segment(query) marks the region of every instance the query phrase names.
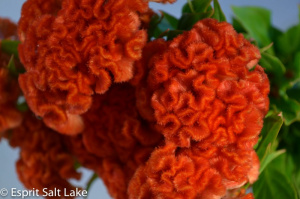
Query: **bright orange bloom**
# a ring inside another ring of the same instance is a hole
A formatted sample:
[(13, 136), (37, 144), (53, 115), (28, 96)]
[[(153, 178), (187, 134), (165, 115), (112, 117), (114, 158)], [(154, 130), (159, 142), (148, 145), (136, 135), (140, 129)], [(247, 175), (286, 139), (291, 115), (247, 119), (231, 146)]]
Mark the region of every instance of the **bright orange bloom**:
[[(88, 112), (83, 115), (86, 127), (82, 134), (70, 138), (69, 145), (72, 152), (78, 159), (81, 164), (86, 167), (95, 171), (104, 182), (107, 187), (109, 192), (113, 198), (120, 199), (124, 199), (128, 198), (127, 189), (129, 182), (137, 168), (146, 162), (154, 148), (162, 141), (162, 135), (153, 130), (139, 115), (135, 105), (135, 89), (129, 83), (115, 84), (104, 95), (98, 95), (94, 96), (94, 103)], [(66, 138), (68, 143), (68, 136)]]
[[(7, 66), (11, 57), (5, 53), (0, 51), (0, 140), (2, 136), (1, 134), (8, 129), (13, 128), (17, 126), (21, 123), (22, 117), (18, 110), (16, 108), (16, 103), (20, 93), (20, 91), (17, 80), (12, 77), (8, 70)], [(9, 20), (0, 18), (0, 48), (1, 46), (1, 39), (15, 39), (17, 38), (16, 34), (17, 26)]]
[(199, 148), (196, 144), (188, 148), (179, 148), (173, 143), (168, 142), (165, 146), (155, 150), (151, 155), (150, 159), (143, 166), (139, 167), (134, 176), (130, 182), (129, 190), (129, 198), (153, 198), (157, 197), (166, 199), (169, 198), (199, 198), (203, 199), (218, 198), (222, 198), (225, 194), (227, 190), (238, 188), (242, 186), (247, 182), (253, 183), (258, 178), (259, 161), (254, 150), (245, 150), (237, 149), (233, 146), (226, 148), (214, 147), (203, 150)]
[[(247, 70), (255, 65), (260, 57), (259, 50), (240, 35), (236, 33), (229, 23), (219, 23), (212, 19), (206, 19), (197, 23), (192, 30), (181, 35), (171, 42), (167, 51), (162, 55), (155, 56), (151, 59), (136, 65), (147, 65), (150, 71), (145, 79), (147, 79), (143, 86), (139, 90), (137, 104), (142, 115), (147, 120), (157, 122), (157, 126), (167, 139), (183, 147), (188, 147), (191, 141), (203, 141), (202, 147), (212, 144), (225, 146), (232, 143), (238, 143), (242, 147), (246, 143), (248, 148), (254, 145), (262, 126), (262, 120), (268, 109), (268, 103), (269, 81), (262, 68), (258, 64), (253, 71)], [(150, 103), (145, 100), (151, 99), (151, 108)], [(154, 44), (153, 52), (157, 49)]]
[[(201, 195), (201, 198), (221, 198), (226, 192), (208, 192), (202, 194), (202, 190), (208, 190), (203, 183), (194, 190), (187, 186), (194, 186), (194, 181), (185, 181), (186, 185), (178, 185), (174, 175), (169, 181), (167, 176), (171, 175), (162, 173), (181, 168), (175, 162), (184, 157), (190, 159), (182, 162), (191, 161), (195, 158), (202, 158), (207, 165), (207, 169), (211, 169), (216, 173), (212, 176), (217, 176), (221, 179), (220, 190), (228, 190), (240, 187), (248, 182), (252, 183), (258, 178), (259, 161), (253, 147), (256, 143), (263, 124), (263, 119), (268, 110), (269, 81), (261, 66), (256, 65), (260, 56), (259, 50), (240, 34), (236, 33), (232, 26), (225, 22), (220, 23), (213, 19), (205, 19), (196, 23), (191, 31), (186, 32), (169, 42), (158, 40), (151, 43), (146, 46), (143, 57), (136, 65), (136, 78), (131, 81), (137, 86), (137, 106), (141, 115), (155, 126), (157, 130), (164, 135), (166, 142), (164, 153), (156, 157), (154, 152), (147, 163), (138, 170), (131, 182), (129, 193), (131, 198), (158, 196), (162, 198), (169, 198), (179, 197), (186, 198)], [(179, 175), (178, 180), (198, 176), (192, 172)], [(168, 161), (167, 165), (158, 170), (152, 166), (163, 164), (165, 158), (169, 160), (170, 154), (173, 160)], [(165, 183), (167, 187), (159, 189), (156, 183)], [(193, 162), (193, 166), (204, 165), (204, 163)], [(175, 146), (175, 149), (170, 150), (168, 145)]]
[(16, 165), (18, 175), (20, 180), (26, 188), (31, 189), (35, 188), (41, 191), (44, 188), (48, 188), (48, 190), (52, 190), (55, 188), (63, 190), (66, 188), (67, 192), (75, 188), (68, 182), (68, 179), (80, 179), (80, 174), (76, 172), (74, 167), (75, 161), (72, 154), (67, 151), (63, 140), (63, 136), (53, 131), (47, 127), (39, 120), (34, 117), (31, 113), (26, 113), (24, 121), (21, 126), (13, 130), (10, 140), (10, 145), (14, 147), (20, 147), (20, 157)]
[[(141, 0), (111, 0), (107, 1), (99, 0), (66, 0), (62, 1), (61, 9), (57, 12), (57, 0), (50, 3), (53, 8), (46, 11), (40, 15), (38, 13), (44, 11), (44, 4), (40, 5), (40, 1), (36, 0), (38, 5), (36, 10), (27, 10), (25, 6), (22, 10), (22, 17), (20, 21), (21, 29), (19, 33), (23, 42), (19, 47), (20, 58), (25, 67), (27, 72), (19, 77), (19, 82), (29, 106), (34, 113), (42, 117), (46, 125), (55, 130), (67, 134), (75, 134), (83, 131), (84, 125), (81, 115), (89, 109), (92, 103), (92, 95), (96, 93), (101, 94), (105, 93), (113, 82), (122, 82), (130, 80), (133, 75), (133, 62), (141, 58), (141, 52), (146, 42), (147, 36), (145, 30), (140, 30), (141, 23), (138, 15), (148, 11), (148, 4)], [(33, 20), (29, 20), (33, 16), (39, 16)]]
[(91, 108), (84, 116), (84, 120), (86, 124), (86, 129), (82, 134), (84, 144), (89, 152), (101, 158), (102, 162), (97, 171), (99, 175), (103, 180), (113, 198), (122, 199), (127, 198), (127, 186), (136, 169), (141, 165), (145, 163), (154, 149), (161, 141), (162, 136), (149, 127), (146, 122), (142, 120), (137, 111), (135, 104), (135, 89), (127, 83), (128, 84), (114, 85), (107, 93), (95, 97), (93, 106)]
[(170, 199), (175, 198), (179, 199), (194, 198), (208, 199), (217, 198), (226, 194), (226, 189), (222, 182), (222, 178), (216, 169), (211, 168), (209, 160), (200, 156), (189, 156), (183, 153), (177, 152), (177, 146), (173, 143), (166, 143), (166, 145), (157, 149), (152, 153), (150, 158), (145, 165), (140, 167), (136, 172), (130, 183), (128, 192), (130, 199), (145, 198), (145, 199), (156, 198)]
[(24, 42), (26, 38), (26, 33), (29, 28), (35, 20), (46, 14), (47, 14), (55, 16), (60, 9), (61, 7), (62, 0), (46, 0), (48, 1), (40, 0), (28, 0), (23, 4), (22, 8), (22, 12), (21, 17), (18, 24), (18, 34), (21, 41), (22, 42)]

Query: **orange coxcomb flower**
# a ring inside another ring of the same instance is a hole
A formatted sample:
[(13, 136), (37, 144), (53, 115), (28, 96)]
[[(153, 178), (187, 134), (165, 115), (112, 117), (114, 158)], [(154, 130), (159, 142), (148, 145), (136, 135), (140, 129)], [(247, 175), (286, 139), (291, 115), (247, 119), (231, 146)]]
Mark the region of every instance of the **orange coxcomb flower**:
[[(32, 111), (37, 115), (42, 117), (47, 126), (59, 132), (66, 134), (75, 134), (83, 131), (84, 125), (81, 115), (91, 107), (93, 93), (101, 94), (105, 93), (113, 82), (125, 82), (132, 78), (134, 61), (139, 59), (147, 38), (146, 31), (141, 29), (140, 15), (148, 11), (148, 4), (142, 0), (111, 0), (107, 1), (99, 0), (69, 0), (44, 2), (39, 0), (30, 0), (23, 5), (19, 34), (22, 42), (19, 47), (20, 58), (27, 72), (19, 76), (19, 82), (27, 102)], [(32, 5), (36, 5), (31, 9), (26, 9)]]
[[(41, 121), (35, 118), (31, 112), (24, 115), (24, 120), (22, 125), (14, 129), (10, 137), (10, 145), (14, 147), (20, 147), (20, 157), (16, 164), (16, 169), (20, 180), (27, 189), (38, 189), (41, 193), (44, 188), (48, 188), (48, 190), (54, 190), (54, 188), (63, 190), (66, 189), (67, 193), (75, 189), (68, 181), (68, 179), (80, 179), (80, 174), (76, 172), (74, 167), (75, 161), (72, 154), (68, 151), (63, 141), (63, 136), (46, 127)], [(61, 198), (60, 196), (55, 198)]]
[[(205, 19), (195, 24), (192, 30), (184, 33), (170, 42), (165, 42), (161, 40), (154, 41), (146, 46), (143, 57), (136, 65), (136, 78), (132, 80), (137, 87), (137, 106), (143, 118), (149, 121), (165, 138), (165, 146), (154, 151), (148, 161), (138, 169), (130, 183), (129, 198), (150, 198), (155, 195), (161, 198), (221, 198), (225, 195), (225, 191), (241, 187), (248, 182), (252, 183), (257, 179), (259, 171), (259, 161), (253, 147), (257, 142), (263, 123), (263, 119), (268, 110), (269, 81), (261, 66), (257, 65), (260, 55), (259, 50), (240, 34), (236, 33), (232, 26), (225, 22), (220, 23), (213, 19)], [(188, 166), (192, 169), (182, 169)], [(154, 165), (162, 165), (155, 168)], [(205, 174), (212, 171), (212, 174)]]
[[(8, 129), (13, 128), (17, 126), (21, 123), (22, 117), (18, 110), (16, 108), (16, 103), (20, 93), (20, 91), (17, 80), (9, 73), (7, 66), (11, 57), (5, 53), (0, 50), (0, 140), (2, 136), (2, 133)], [(0, 18), (0, 48), (1, 46), (1, 39), (16, 39), (16, 35), (17, 27), (14, 23), (7, 19)]]
[(188, 155), (178, 153), (177, 146), (173, 143), (166, 143), (166, 145), (157, 149), (152, 153), (150, 158), (145, 165), (140, 167), (136, 172), (130, 183), (129, 190), (129, 198), (133, 199), (142, 198), (148, 199), (153, 198), (160, 198), (169, 199), (174, 198), (181, 199), (192, 198), (211, 199), (225, 194), (226, 190), (222, 182), (222, 179), (218, 172), (210, 166), (209, 160), (200, 156), (186, 156)]
[[(83, 115), (86, 127), (81, 135), (71, 138), (71, 144), (80, 163), (85, 166), (95, 171), (102, 179), (107, 187), (109, 192), (113, 198), (120, 199), (124, 199), (128, 198), (127, 189), (129, 183), (136, 169), (141, 165), (145, 163), (154, 149), (162, 141), (162, 136), (148, 126), (146, 122), (141, 119), (135, 105), (135, 89), (128, 83), (117, 85), (113, 85), (109, 91), (102, 95), (95, 96), (93, 105), (89, 111)], [(76, 139), (76, 141), (80, 150), (76, 150), (76, 144), (73, 139)], [(79, 140), (81, 137), (82, 141)]]
[[(168, 140), (176, 142), (178, 146), (188, 147), (192, 141), (205, 141), (205, 145), (213, 144), (225, 146), (234, 142), (242, 145), (246, 142), (255, 141), (262, 127), (262, 120), (268, 109), (268, 103), (269, 81), (261, 66), (257, 65), (253, 71), (248, 70), (256, 65), (260, 56), (259, 50), (241, 35), (236, 33), (229, 23), (220, 23), (212, 19), (206, 19), (197, 23), (192, 30), (181, 35), (172, 41), (164, 54), (158, 53), (150, 59), (146, 59), (149, 52), (145, 52), (145, 56), (137, 66), (139, 79), (146, 79), (137, 94), (137, 104), (143, 117), (149, 121), (156, 121), (156, 125)], [(148, 44), (153, 46), (152, 51), (156, 52), (157, 46), (153, 44)], [(147, 65), (148, 69), (138, 69), (144, 65)], [(141, 74), (148, 70), (148, 74)]]

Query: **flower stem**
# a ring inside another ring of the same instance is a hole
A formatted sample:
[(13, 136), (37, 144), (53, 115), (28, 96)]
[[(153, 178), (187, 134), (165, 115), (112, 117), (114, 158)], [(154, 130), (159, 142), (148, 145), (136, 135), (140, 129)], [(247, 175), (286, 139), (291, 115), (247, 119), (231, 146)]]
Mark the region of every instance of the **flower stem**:
[(193, 7), (193, 5), (191, 1), (192, 0), (187, 0), (188, 2), (188, 4), (193, 14), (194, 12), (195, 14), (195, 11)]

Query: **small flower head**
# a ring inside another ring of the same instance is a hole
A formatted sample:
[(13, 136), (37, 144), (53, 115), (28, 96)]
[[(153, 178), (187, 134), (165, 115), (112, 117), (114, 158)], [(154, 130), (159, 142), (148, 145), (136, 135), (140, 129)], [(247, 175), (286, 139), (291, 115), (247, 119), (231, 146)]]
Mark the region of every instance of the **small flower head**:
[(76, 172), (74, 167), (75, 161), (72, 154), (69, 153), (63, 141), (63, 136), (53, 131), (44, 125), (41, 121), (36, 119), (31, 113), (27, 113), (24, 118), (25, 118), (21, 126), (13, 130), (10, 141), (10, 145), (14, 147), (20, 147), (20, 157), (16, 164), (16, 167), (19, 178), (26, 188), (31, 189), (35, 188), (42, 191), (45, 187), (52, 191), (55, 188), (69, 191), (75, 189), (68, 181), (68, 179), (80, 179), (80, 174)]

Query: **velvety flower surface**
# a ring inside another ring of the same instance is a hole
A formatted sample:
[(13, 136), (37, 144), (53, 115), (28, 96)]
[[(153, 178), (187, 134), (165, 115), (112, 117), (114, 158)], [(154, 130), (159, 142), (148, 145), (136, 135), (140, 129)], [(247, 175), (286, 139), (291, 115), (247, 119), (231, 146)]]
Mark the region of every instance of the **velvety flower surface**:
[[(7, 66), (11, 57), (5, 53), (0, 50), (0, 140), (2, 136), (2, 133), (8, 129), (13, 128), (17, 126), (21, 123), (22, 117), (18, 110), (16, 108), (16, 102), (20, 93), (20, 91), (17, 80), (9, 73)], [(1, 46), (1, 39), (16, 39), (17, 37), (16, 35), (17, 27), (14, 23), (7, 19), (0, 18), (0, 48)]]
[(176, 150), (177, 146), (172, 143), (167, 143), (166, 145), (155, 150), (151, 155), (145, 166), (141, 166), (136, 172), (129, 186), (129, 198), (141, 198), (145, 199), (156, 198), (163, 198), (167, 199), (176, 198), (180, 199), (191, 198), (199, 198), (203, 199), (216, 198), (225, 194), (226, 189), (222, 182), (222, 179), (218, 172), (210, 166), (209, 159), (199, 156), (189, 156), (183, 153), (179, 155)]
[(8, 19), (4, 18), (0, 18), (0, 40), (5, 39), (16, 39), (17, 35), (17, 25)]
[[(212, 19), (206, 19), (197, 23), (192, 30), (181, 35), (173, 40), (164, 54), (155, 56), (139, 65), (147, 65), (150, 71), (145, 78), (144, 86), (139, 88), (137, 104), (145, 119), (156, 122), (157, 126), (167, 139), (176, 142), (179, 146), (188, 147), (191, 141), (203, 141), (202, 146), (212, 144), (223, 146), (233, 143), (244, 144), (256, 139), (262, 127), (262, 119), (267, 111), (269, 102), (267, 96), (269, 89), (269, 82), (266, 75), (258, 64), (253, 71), (248, 69), (255, 66), (260, 56), (258, 49), (240, 35), (236, 33), (229, 23), (219, 23)], [(147, 101), (150, 96), (151, 102)]]
[(20, 39), (21, 42), (24, 42), (26, 37), (26, 33), (29, 28), (35, 20), (46, 14), (53, 15), (54, 17), (61, 8), (61, 6), (62, 0), (46, 0), (48, 1), (40, 0), (28, 0), (23, 4), (22, 9), (22, 13), (18, 25), (18, 35)]
[[(50, 2), (52, 9), (44, 10), (45, 4), (37, 0), (37, 8), (32, 10), (23, 7), (22, 12), (20, 37), (24, 37), (23, 42), (19, 47), (20, 58), (25, 67), (27, 72), (19, 77), (19, 82), (28, 104), (34, 113), (42, 117), (47, 126), (64, 134), (75, 134), (83, 131), (84, 125), (81, 115), (89, 109), (92, 103), (92, 95), (96, 93), (101, 94), (105, 93), (113, 82), (122, 82), (130, 80), (133, 75), (133, 62), (141, 58), (141, 52), (146, 42), (147, 36), (145, 30), (141, 30), (141, 22), (139, 16), (148, 11), (148, 3), (141, 0), (111, 0), (107, 1), (99, 0), (63, 0), (60, 8), (57, 12), (59, 1)], [(35, 16), (34, 20), (29, 20)]]
[[(268, 110), (269, 81), (261, 66), (257, 65), (260, 55), (259, 50), (241, 35), (236, 33), (232, 26), (225, 22), (220, 23), (213, 19), (204, 19), (195, 24), (192, 30), (184, 33), (170, 42), (158, 40), (148, 44), (143, 53), (143, 58), (136, 65), (136, 78), (132, 80), (133, 85), (137, 85), (137, 106), (141, 115), (165, 136), (166, 147), (154, 151), (146, 164), (138, 169), (130, 184), (129, 191), (130, 198), (149, 198), (153, 197), (164, 198), (222, 198), (227, 190), (238, 188), (248, 182), (252, 183), (257, 179), (259, 171), (259, 161), (253, 147), (257, 142), (263, 123), (263, 119)], [(219, 189), (205, 188), (205, 183), (198, 184), (197, 188), (186, 188), (195, 186), (195, 178), (205, 180), (204, 174), (198, 175), (191, 169), (187, 169), (192, 173), (177, 174), (176, 170), (183, 171), (180, 166), (183, 162), (193, 168), (207, 165), (206, 169), (214, 172), (208, 177), (217, 176), (219, 184), (214, 182), (215, 177), (211, 180), (207, 179), (208, 184), (215, 184)], [(165, 152), (156, 157), (155, 154), (161, 150)], [(173, 173), (171, 178), (167, 178), (170, 169)], [(182, 181), (187, 184), (181, 185), (177, 184)], [(161, 167), (153, 166), (161, 164), (166, 166)], [(198, 158), (200, 162), (194, 160)]]
[[(74, 167), (75, 163), (73, 156), (67, 149), (63, 141), (63, 136), (46, 127), (42, 122), (34, 117), (31, 113), (26, 113), (22, 125), (13, 130), (10, 139), (10, 145), (14, 147), (20, 147), (20, 157), (16, 164), (16, 169), (20, 180), (26, 188), (31, 189), (35, 188), (41, 191), (45, 188), (52, 191), (55, 188), (62, 190), (66, 189), (68, 193), (75, 188), (68, 182), (68, 179), (80, 179), (80, 174), (76, 172)], [(61, 198), (60, 196), (55, 198)]]
[[(135, 88), (128, 83), (124, 83), (119, 85), (115, 84), (105, 94), (95, 96), (93, 105), (88, 112), (83, 115), (84, 120), (86, 127), (81, 135), (72, 138), (73, 147), (74, 154), (78, 157), (79, 162), (83, 165), (94, 170), (104, 182), (107, 187), (109, 192), (113, 198), (122, 199), (128, 198), (127, 189), (129, 183), (136, 169), (141, 165), (145, 163), (154, 149), (162, 140), (162, 135), (152, 129), (140, 116), (135, 105)], [(78, 148), (76, 150), (76, 143)]]
[[(13, 128), (17, 126), (21, 123), (22, 119), (22, 117), (20, 113), (16, 108), (16, 102), (18, 98), (20, 91), (18, 87), (17, 80), (10, 77), (9, 73), (7, 69), (1, 66), (0, 67), (0, 138), (2, 133), (7, 130)], [(0, 59), (4, 58), (3, 57), (0, 51)]]

